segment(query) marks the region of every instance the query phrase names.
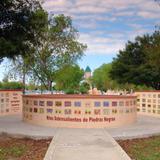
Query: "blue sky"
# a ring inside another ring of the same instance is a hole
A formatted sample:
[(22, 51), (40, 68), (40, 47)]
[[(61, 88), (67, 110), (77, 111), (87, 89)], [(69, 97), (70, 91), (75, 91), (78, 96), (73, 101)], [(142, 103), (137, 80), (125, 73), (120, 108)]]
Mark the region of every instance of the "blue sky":
[(72, 17), (74, 26), (79, 30), (80, 37), (80, 41), (87, 44), (88, 48), (83, 59), (79, 63), (83, 68), (88, 64), (92, 69), (92, 70), (98, 67), (104, 63), (108, 63), (112, 61), (113, 57), (115, 57), (119, 50), (124, 48), (125, 44), (128, 40), (133, 40), (137, 35), (141, 35), (145, 33), (150, 33), (154, 31), (155, 27), (160, 21), (160, 6), (153, 0), (47, 0), (43, 5), (46, 10), (55, 14), (64, 14)]
[[(155, 29), (156, 25), (160, 24), (160, 6), (153, 0), (45, 0), (45, 3), (43, 5), (44, 9), (55, 14), (64, 14), (72, 17), (73, 25), (78, 29), (80, 37), (79, 36), (79, 41), (84, 43), (88, 45), (88, 48), (83, 59), (79, 63), (82, 68), (85, 68), (88, 64), (92, 70), (98, 67), (104, 63), (108, 63), (112, 61), (113, 57), (115, 57), (119, 50), (125, 48), (125, 43), (129, 40), (133, 40), (138, 35), (142, 35), (146, 33), (152, 33)], [(4, 72), (4, 68), (1, 64), (0, 79), (2, 79), (2, 73)]]

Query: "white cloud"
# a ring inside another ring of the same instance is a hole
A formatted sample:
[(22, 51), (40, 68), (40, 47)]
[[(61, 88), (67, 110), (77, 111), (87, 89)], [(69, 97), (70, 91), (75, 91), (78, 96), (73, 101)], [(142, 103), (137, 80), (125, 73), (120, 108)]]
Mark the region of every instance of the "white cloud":
[[(79, 29), (80, 27), (81, 31), (80, 35), (80, 40), (88, 45), (88, 49), (87, 53), (92, 54), (96, 53), (99, 54), (113, 54), (117, 53), (119, 49), (123, 49), (127, 40), (133, 40), (137, 35), (141, 35), (145, 33), (150, 32), (151, 30), (150, 26), (146, 26), (146, 24), (140, 23), (144, 20), (155, 20), (154, 26), (159, 20), (160, 16), (159, 11), (160, 13), (160, 6), (153, 0), (46, 0), (46, 3), (44, 4), (44, 8), (55, 13), (64, 13), (64, 14), (72, 17), (75, 25)], [(123, 29), (124, 25), (128, 26), (130, 27)], [(112, 26), (111, 23), (115, 24)], [(109, 27), (114, 27), (110, 29)], [(88, 31), (86, 34), (86, 30)], [(82, 31), (85, 30), (85, 32)]]
[(120, 49), (123, 49), (125, 42), (123, 39), (120, 39), (115, 36), (114, 38), (113, 35), (111, 40), (109, 37), (104, 38), (106, 37), (101, 37), (90, 34), (81, 34), (80, 39), (80, 41), (87, 44), (88, 46), (88, 48), (87, 53), (90, 54), (104, 54), (109, 55), (117, 53)]
[[(83, 13), (82, 18), (87, 18), (83, 15), (90, 14), (96, 14), (94, 18), (104, 20), (106, 14), (112, 14), (112, 16), (106, 18), (106, 20), (113, 19), (111, 20), (115, 19), (115, 15), (116, 17), (127, 16), (136, 16), (144, 18), (151, 18), (149, 19), (159, 18), (160, 6), (153, 0), (105, 0), (74, 0), (76, 1), (68, 0), (46, 0), (44, 4), (43, 5), (46, 10), (56, 12), (62, 12), (68, 15), (73, 16), (81, 13), (82, 15)], [(105, 16), (100, 15), (105, 13)], [(137, 13), (136, 15), (134, 14)]]

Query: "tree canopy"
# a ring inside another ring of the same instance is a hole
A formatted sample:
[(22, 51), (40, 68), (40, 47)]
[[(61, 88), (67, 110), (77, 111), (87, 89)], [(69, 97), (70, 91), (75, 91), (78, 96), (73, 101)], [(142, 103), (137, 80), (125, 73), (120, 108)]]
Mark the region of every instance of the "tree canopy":
[(110, 78), (110, 74), (109, 74), (111, 70), (112, 66), (112, 64), (108, 63), (110, 64), (104, 64), (98, 68), (93, 72), (93, 75), (92, 80), (94, 85), (99, 89), (103, 91), (107, 91), (106, 90), (111, 88), (113, 87), (112, 84), (114, 83), (112, 79)]
[(63, 68), (65, 66), (69, 65), (76, 64), (77, 60), (81, 58), (82, 57), (87, 46), (79, 42), (78, 39), (79, 35), (77, 30), (73, 27), (71, 18), (67, 16), (61, 15), (53, 16), (55, 15), (51, 15), (48, 17), (48, 21), (46, 24), (45, 31), (40, 35), (42, 36), (38, 37), (40, 39), (40, 43), (35, 43), (35, 44), (32, 48), (32, 54), (20, 56), (18, 56), (15, 58), (13, 66), (16, 64), (16, 68), (19, 68), (22, 73), (24, 73), (25, 78), (25, 74), (29, 74), (29, 76), (33, 77), (35, 81), (41, 83), (45, 88), (50, 90), (51, 88), (52, 83), (55, 79), (55, 74), (58, 70)]
[(126, 45), (125, 49), (120, 51), (116, 58), (115, 57), (112, 64), (111, 77), (112, 78), (120, 83), (130, 83), (138, 85), (145, 85), (149, 87), (152, 87), (156, 89), (160, 89), (160, 67), (159, 63), (160, 49), (160, 33), (159, 31), (155, 31), (154, 33), (150, 35), (148, 34), (141, 36), (136, 37), (136, 38), (134, 42), (129, 41)]
[(40, 42), (41, 33), (45, 31), (46, 23), (48, 23), (48, 17), (47, 13), (43, 10), (39, 1), (37, 0), (1, 0), (0, 3), (0, 60), (2, 61), (4, 57), (13, 58), (17, 55), (23, 55), (31, 53), (30, 51), (32, 46)]
[(81, 68), (77, 65), (69, 65), (65, 66), (56, 73), (55, 80), (56, 84), (55, 88), (59, 90), (63, 90), (67, 92), (72, 91), (73, 93), (79, 90), (80, 84), (80, 83), (83, 79), (84, 74), (84, 70), (80, 69)]

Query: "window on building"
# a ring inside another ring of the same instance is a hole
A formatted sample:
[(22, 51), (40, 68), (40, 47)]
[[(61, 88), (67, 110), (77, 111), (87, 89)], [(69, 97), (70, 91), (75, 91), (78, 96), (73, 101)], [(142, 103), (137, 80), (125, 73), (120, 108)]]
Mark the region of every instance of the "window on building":
[(104, 101), (103, 104), (104, 107), (109, 107), (109, 102), (108, 101)]
[(45, 102), (43, 101), (39, 101), (39, 106), (44, 106)]
[(154, 103), (153, 108), (156, 108), (156, 105)]
[(121, 114), (123, 114), (124, 113), (122, 109), (120, 109), (119, 112)]
[(94, 106), (96, 107), (100, 107), (101, 106), (101, 102), (94, 102)]
[(143, 107), (142, 112), (146, 112), (146, 108), (145, 110)]
[(81, 102), (77, 101), (78, 102), (74, 102), (74, 106), (77, 107), (81, 107)]
[(142, 107), (146, 107), (146, 104), (142, 104)]
[(47, 111), (47, 113), (53, 113), (53, 109), (48, 108)]
[(115, 101), (113, 101), (112, 104), (113, 107), (116, 107), (117, 106), (117, 102)]
[(142, 93), (142, 97), (145, 97), (147, 95), (143, 94)]
[(39, 114), (40, 112), (41, 114), (44, 113), (44, 108), (40, 108), (39, 110)]
[(124, 102), (126, 103), (126, 107), (128, 107), (130, 105), (129, 101)]
[(55, 104), (55, 106), (59, 107), (62, 106), (62, 102), (60, 101), (56, 101)]
[(60, 110), (56, 110), (55, 113), (57, 114), (61, 114), (63, 112)]
[(71, 114), (71, 109), (65, 109), (64, 112), (66, 114)]
[(9, 93), (6, 93), (6, 97), (9, 97)]
[(70, 107), (71, 106), (71, 102), (69, 101), (65, 101), (64, 103), (65, 107)]
[(81, 111), (79, 110), (75, 110), (74, 113), (77, 114), (81, 114)]
[(156, 98), (156, 94), (153, 94), (153, 98)]
[(117, 110), (116, 109), (112, 109), (112, 113), (115, 114), (117, 113)]
[(130, 106), (134, 105), (133, 104), (133, 101), (130, 101)]
[(28, 112), (29, 110), (29, 108), (27, 107), (25, 107), (25, 111)]
[(1, 99), (1, 103), (4, 103), (4, 99)]
[(29, 100), (26, 100), (26, 105), (30, 104), (29, 103)]
[(120, 101), (119, 104), (119, 106), (124, 106), (124, 102), (122, 101)]
[(101, 111), (100, 109), (95, 109), (94, 112), (95, 115), (100, 115)]
[(34, 108), (34, 113), (37, 113), (38, 111), (38, 109), (36, 108)]
[(146, 102), (146, 99), (142, 99), (142, 102)]
[(85, 110), (85, 114), (91, 114), (91, 111), (89, 110)]
[(38, 101), (34, 101), (33, 103), (36, 107), (38, 105)]
[(105, 115), (109, 115), (110, 114), (110, 110), (108, 109), (103, 109), (103, 114)]
[(156, 113), (156, 111), (155, 110), (151, 110), (154, 112), (152, 113)]
[(53, 101), (47, 101), (47, 106), (53, 106)]
[(85, 105), (86, 107), (90, 107), (91, 106), (90, 102), (86, 102)]
[(156, 103), (156, 99), (153, 99), (153, 103)]
[(31, 113), (33, 109), (31, 108), (29, 110)]

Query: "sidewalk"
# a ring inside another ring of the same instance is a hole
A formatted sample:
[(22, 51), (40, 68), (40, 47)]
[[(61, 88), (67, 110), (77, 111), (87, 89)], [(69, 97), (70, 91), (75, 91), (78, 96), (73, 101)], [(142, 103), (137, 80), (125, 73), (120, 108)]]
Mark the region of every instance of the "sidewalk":
[(58, 130), (55, 136), (52, 141), (45, 157), (44, 160), (131, 160), (128, 156), (115, 141), (104, 129), (93, 129), (95, 130), (90, 129), (83, 131), (85, 130), (78, 130), (62, 129), (58, 129)]
[[(34, 138), (39, 138), (37, 139), (52, 137), (56, 134), (57, 129), (56, 128), (52, 128), (34, 125), (26, 123), (23, 122), (21, 116), (7, 116), (5, 117), (0, 117), (0, 134), (2, 133), (6, 133), (12, 135), (14, 135), (20, 137), (26, 136)], [(138, 116), (138, 119), (136, 123), (134, 124), (122, 127), (114, 128), (106, 128), (105, 130), (113, 137), (117, 139), (119, 138), (121, 139), (132, 138), (145, 137), (147, 136), (160, 134), (160, 118), (157, 118), (145, 116)], [(81, 130), (87, 132), (88, 129), (71, 129), (69, 130), (73, 131), (77, 130), (79, 132), (81, 132)], [(92, 130), (94, 133), (94, 129), (89, 129)]]

